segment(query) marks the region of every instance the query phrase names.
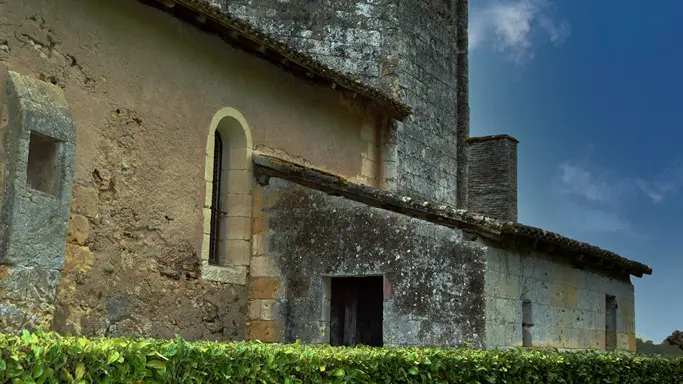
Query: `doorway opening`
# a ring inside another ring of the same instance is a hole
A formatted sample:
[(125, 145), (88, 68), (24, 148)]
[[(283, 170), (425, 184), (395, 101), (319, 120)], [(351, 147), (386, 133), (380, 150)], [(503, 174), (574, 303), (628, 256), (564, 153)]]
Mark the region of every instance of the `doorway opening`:
[(379, 347), (383, 346), (383, 333), (382, 329), (383, 317), (384, 282), (382, 276), (366, 277), (331, 278), (330, 338), (330, 344), (334, 346), (346, 346), (363, 345)]

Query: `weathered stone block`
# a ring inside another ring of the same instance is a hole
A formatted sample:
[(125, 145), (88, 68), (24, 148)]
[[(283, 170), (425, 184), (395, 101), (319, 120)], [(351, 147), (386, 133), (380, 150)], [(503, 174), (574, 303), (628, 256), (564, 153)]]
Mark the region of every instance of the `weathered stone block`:
[(235, 217), (235, 216), (240, 217), (251, 218), (252, 214), (252, 196), (248, 193), (228, 193), (221, 201), (221, 211), (225, 212), (228, 216)]
[(564, 298), (563, 296), (564, 307), (570, 309), (579, 309), (578, 302), (578, 289), (571, 285), (566, 285), (564, 289)]
[(268, 256), (251, 257), (250, 274), (251, 277), (278, 277), (282, 275), (276, 263)]
[(498, 298), (502, 296), (500, 288), (499, 282), (503, 275), (502, 274), (491, 269), (487, 265), (487, 269), (485, 274), (484, 291), (485, 289), (487, 299), (490, 298)]
[(90, 229), (90, 224), (87, 218), (81, 215), (74, 214), (70, 216), (68, 223), (67, 238), (67, 242), (70, 243), (80, 245), (85, 245), (88, 241)]
[(212, 227), (212, 212), (211, 208), (205, 208), (207, 207), (203, 208), (203, 234), (210, 235), (213, 228)]
[(269, 236), (267, 232), (260, 232), (252, 235), (252, 255), (257, 256), (263, 256), (268, 254)]
[(5, 89), (7, 85), (7, 81), (9, 73), (8, 68), (4, 63), (0, 62), (0, 120), (2, 117), (2, 111), (6, 101), (5, 98)]
[(207, 280), (212, 281), (229, 284), (246, 285), (248, 267), (244, 266), (219, 266), (209, 265), (208, 263), (204, 262), (202, 266), (202, 277)]
[(235, 217), (229, 216), (222, 219), (220, 230), (220, 238), (228, 240), (250, 240), (252, 235), (251, 230), (251, 217)]
[(248, 266), (250, 263), (251, 245), (250, 241), (242, 240), (233, 240), (229, 239), (220, 242), (220, 250), (221, 256), (224, 256), (225, 260), (221, 260), (221, 265), (238, 266)]
[(230, 170), (224, 170), (222, 176), (224, 184), (227, 186), (227, 193), (232, 194), (249, 194), (251, 189), (253, 176), (251, 171), (228, 169)]
[(252, 221), (252, 232), (253, 234), (257, 234), (262, 233), (268, 231), (268, 220), (266, 215), (262, 213), (256, 213), (253, 218)]
[(226, 168), (237, 170), (247, 170), (251, 169), (251, 165), (252, 163), (249, 154), (251, 153), (250, 149), (244, 148), (231, 148), (228, 152), (228, 167)]
[(211, 181), (208, 181), (204, 183), (205, 187), (204, 194), (204, 203), (203, 208), (207, 209), (211, 207), (212, 206), (213, 192), (213, 183), (211, 178)]
[(520, 276), (511, 274), (503, 273), (500, 280), (496, 283), (501, 286), (501, 295), (500, 297), (511, 300), (521, 300), (522, 288), (522, 280)]
[(562, 308), (564, 306), (565, 286), (557, 284), (550, 283), (548, 284), (550, 299), (550, 304), (554, 306)]
[(83, 273), (88, 271), (94, 266), (95, 257), (92, 251), (87, 246), (80, 246), (73, 244), (67, 244), (66, 249), (65, 256), (64, 273), (67, 274), (75, 272), (79, 272)]
[(116, 296), (108, 299), (107, 302), (107, 317), (110, 322), (114, 323), (122, 320), (127, 318), (131, 315), (132, 311), (130, 299), (126, 296)]
[(604, 350), (605, 348), (605, 334), (604, 330), (594, 330), (592, 331), (591, 332), (591, 348), (594, 349), (600, 349)]
[(261, 307), (260, 310), (260, 319), (265, 320), (271, 320), (269, 321), (275, 320), (279, 317), (277, 312), (279, 307), (278, 301), (271, 299), (260, 300)]
[(247, 335), (248, 340), (259, 340), (265, 343), (272, 343), (279, 342), (281, 338), (281, 330), (279, 324), (274, 321), (256, 320), (251, 322), (248, 326), (248, 330)]
[(202, 237), (201, 256), (202, 261), (208, 263), (209, 258), (210, 254), (210, 249), (211, 237), (210, 233), (204, 233)]
[(312, 344), (330, 344), (330, 321), (319, 321), (315, 324), (318, 329), (319, 338), (317, 340), (315, 339), (312, 340)]
[(249, 300), (248, 309), (248, 313), (249, 319), (253, 320), (257, 320), (261, 318), (261, 301), (263, 301), (259, 299), (255, 299), (250, 301)]
[(45, 303), (23, 302), (19, 303), (9, 302), (0, 299), (0, 332), (5, 333), (10, 333), (15, 332), (21, 329), (39, 328), (44, 329), (50, 329), (53, 319), (55, 308), (54, 304)]
[(12, 267), (5, 266), (0, 269), (0, 303), (4, 300), (9, 300), (15, 302), (50, 303), (54, 303), (56, 293), (56, 289), (60, 279), (60, 272), (57, 270), (49, 270), (38, 267), (24, 267), (20, 266)]
[(548, 326), (542, 325), (534, 325), (530, 331), (532, 338), (532, 346), (538, 346), (542, 347), (548, 345)]
[(557, 326), (548, 326), (547, 331), (548, 336), (547, 347), (561, 348), (565, 348), (564, 341), (565, 343), (565, 338), (563, 329)]
[(635, 333), (630, 333), (632, 334), (628, 334), (628, 345), (629, 349), (628, 350), (633, 353), (636, 353), (637, 351), (637, 346), (636, 337)]
[(421, 321), (415, 320), (406, 320), (398, 322), (392, 322), (387, 325), (384, 330), (384, 342), (388, 344), (399, 346), (404, 346), (419, 345), (420, 343), (419, 332), (421, 328)]
[(251, 299), (273, 299), (277, 298), (278, 290), (280, 283), (279, 279), (273, 278), (256, 278), (251, 281), (250, 286), (250, 293), (249, 295)]

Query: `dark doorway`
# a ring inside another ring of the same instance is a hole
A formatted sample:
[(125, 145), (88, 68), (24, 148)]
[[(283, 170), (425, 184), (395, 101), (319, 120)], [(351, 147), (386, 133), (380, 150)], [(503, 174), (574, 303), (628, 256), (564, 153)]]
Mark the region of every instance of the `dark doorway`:
[(369, 346), (383, 346), (382, 324), (383, 320), (383, 276), (374, 276), (372, 277), (331, 278), (331, 285), (330, 344), (334, 346), (351, 346), (361, 344)]

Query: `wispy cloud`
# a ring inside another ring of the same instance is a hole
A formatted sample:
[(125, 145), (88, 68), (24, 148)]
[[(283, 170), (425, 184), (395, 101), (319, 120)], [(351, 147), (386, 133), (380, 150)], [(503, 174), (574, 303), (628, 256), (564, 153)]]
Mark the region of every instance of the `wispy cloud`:
[(469, 42), (470, 49), (475, 49), (489, 43), (498, 51), (505, 54), (508, 59), (518, 64), (522, 64), (534, 57), (534, 41), (539, 35), (557, 45), (561, 44), (570, 34), (570, 26), (566, 21), (558, 22), (551, 17), (550, 12), (552, 5), (548, 0), (490, 0), (481, 8), (473, 7), (470, 13), (469, 32)]
[(651, 203), (655, 204), (662, 203), (670, 195), (678, 191), (683, 185), (683, 164), (676, 162), (673, 166), (654, 177), (642, 178), (621, 174), (613, 170), (596, 164), (590, 156), (591, 147), (589, 153), (580, 159), (569, 159), (558, 166), (555, 182), (555, 191), (563, 198), (563, 202), (569, 209), (573, 224), (578, 225), (585, 230), (593, 232), (609, 232), (630, 231), (631, 226), (627, 217), (628, 206), (638, 202), (644, 198)]

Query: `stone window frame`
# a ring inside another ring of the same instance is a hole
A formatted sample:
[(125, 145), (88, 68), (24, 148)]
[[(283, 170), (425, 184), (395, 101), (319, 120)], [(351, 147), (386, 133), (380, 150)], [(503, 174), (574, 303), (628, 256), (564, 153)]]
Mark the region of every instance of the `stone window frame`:
[[(253, 171), (252, 158), (253, 148), (250, 128), (244, 116), (234, 108), (227, 107), (218, 111), (212, 119), (207, 137), (205, 163), (205, 195), (203, 209), (203, 236), (201, 256), (202, 262), (202, 275), (204, 279), (218, 282), (245, 285), (250, 262), (251, 247), (253, 188)], [(219, 244), (216, 264), (209, 263), (212, 235), (212, 213), (214, 174), (215, 132), (219, 133), (222, 140), (222, 151), (219, 220), (218, 230)]]

